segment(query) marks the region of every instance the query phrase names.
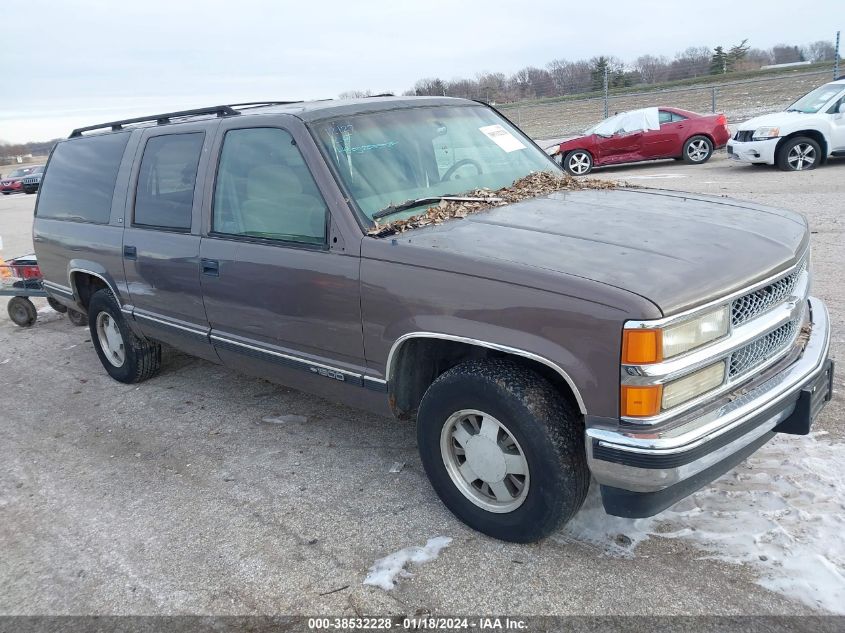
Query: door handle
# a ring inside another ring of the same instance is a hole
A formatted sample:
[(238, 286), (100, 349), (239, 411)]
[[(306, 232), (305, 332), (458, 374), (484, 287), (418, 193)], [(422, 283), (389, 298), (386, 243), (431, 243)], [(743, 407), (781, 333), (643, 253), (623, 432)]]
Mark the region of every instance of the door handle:
[(205, 259), (201, 259), (202, 274), (209, 276), (219, 276), (219, 263), (217, 260)]
[(133, 260), (137, 260), (137, 247), (129, 245), (124, 245), (123, 249), (123, 253), (124, 259)]

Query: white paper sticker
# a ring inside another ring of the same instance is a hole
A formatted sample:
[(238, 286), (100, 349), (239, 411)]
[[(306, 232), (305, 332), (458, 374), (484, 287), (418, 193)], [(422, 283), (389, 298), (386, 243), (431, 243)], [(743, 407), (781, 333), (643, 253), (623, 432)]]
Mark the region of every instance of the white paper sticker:
[(522, 142), (508, 131), (500, 124), (485, 126), (478, 129), (506, 152), (510, 152), (523, 149), (526, 147)]

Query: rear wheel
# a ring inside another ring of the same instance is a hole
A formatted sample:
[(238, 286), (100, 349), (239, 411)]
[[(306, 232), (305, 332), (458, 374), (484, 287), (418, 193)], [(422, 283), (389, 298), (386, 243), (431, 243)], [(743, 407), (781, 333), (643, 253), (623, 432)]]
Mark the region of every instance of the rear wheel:
[(574, 150), (563, 157), (563, 166), (566, 171), (573, 175), (580, 176), (588, 174), (592, 171), (593, 165), (593, 158), (589, 152), (582, 150)]
[(713, 144), (706, 136), (693, 136), (684, 143), (682, 158), (687, 164), (701, 164), (707, 161), (711, 157), (713, 150)]
[(159, 370), (161, 362), (161, 348), (159, 344), (147, 340), (143, 340), (134, 335), (127, 325), (112, 292), (107, 289), (101, 289), (92, 296), (88, 309), (88, 321), (92, 341), (103, 366), (112, 378), (121, 382), (130, 383), (140, 382), (151, 377)]
[(438, 496), (455, 515), (469, 526), (493, 537), (513, 542), (531, 542), (546, 536), (573, 516), (583, 503), (589, 484), (582, 430), (578, 415), (547, 381), (533, 372), (508, 361), (468, 361), (444, 373), (429, 387), (420, 405), (417, 430), (418, 446), (425, 470)]
[(67, 314), (68, 320), (74, 325), (79, 327), (88, 325), (88, 316), (84, 313), (72, 309), (68, 309)]
[(25, 297), (14, 296), (10, 299), (7, 306), (7, 311), (10, 318), (15, 324), (21, 327), (30, 327), (37, 321), (37, 311), (32, 301)]
[(52, 297), (47, 297), (47, 301), (50, 307), (55, 311), (62, 314), (67, 312), (68, 310), (67, 306), (59, 302)]
[(818, 166), (821, 158), (821, 149), (819, 144), (813, 139), (806, 137), (797, 137), (787, 141), (778, 149), (777, 162), (779, 169), (786, 171), (796, 171), (811, 170)]

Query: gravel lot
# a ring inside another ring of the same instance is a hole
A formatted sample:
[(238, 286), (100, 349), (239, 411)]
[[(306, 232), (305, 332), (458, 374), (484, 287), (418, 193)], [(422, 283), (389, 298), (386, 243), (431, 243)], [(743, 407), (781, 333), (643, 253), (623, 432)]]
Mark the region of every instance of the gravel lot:
[[(653, 536), (630, 549), (624, 536), (640, 529), (631, 522), (613, 521), (615, 535), (570, 528), (536, 545), (520, 546), (493, 541), (464, 527), (440, 504), (421, 470), (411, 425), (365, 414), (172, 352), (161, 375), (137, 387), (110, 381), (96, 357), (86, 330), (44, 307), (34, 328), (23, 330), (8, 321), (2, 300), (0, 330), (0, 614), (373, 614), (455, 613), (578, 614), (798, 614), (814, 612), (812, 606), (758, 585), (767, 572), (754, 565), (719, 561), (688, 539)], [(802, 175), (728, 164), (722, 152), (704, 167), (691, 167), (673, 161), (597, 171), (595, 175), (641, 185), (735, 196), (806, 212), (812, 225), (815, 293), (826, 301), (832, 314), (834, 351), (842, 359), (845, 346), (844, 161)], [(392, 592), (362, 584), (368, 569), (379, 557), (437, 536), (455, 539), (436, 560), (416, 568)], [(0, 228), (6, 256), (27, 251), (34, 196), (0, 197)], [(843, 382), (840, 369), (836, 396), (816, 424), (835, 442), (842, 442)], [(270, 423), (262, 419), (280, 416), (303, 416)], [(400, 473), (388, 472), (395, 462), (405, 463)], [(729, 497), (742, 507), (744, 497), (739, 493)]]

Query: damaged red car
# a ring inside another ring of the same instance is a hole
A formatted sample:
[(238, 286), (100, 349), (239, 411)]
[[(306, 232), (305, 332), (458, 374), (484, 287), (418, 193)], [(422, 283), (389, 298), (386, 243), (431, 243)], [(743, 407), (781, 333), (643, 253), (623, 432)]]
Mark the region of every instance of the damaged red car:
[(548, 148), (547, 153), (561, 156), (561, 163), (565, 170), (573, 175), (587, 175), (594, 167), (651, 160), (674, 158), (692, 164), (701, 164), (709, 160), (714, 150), (725, 146), (730, 137), (726, 116), (722, 114), (704, 115), (676, 108), (652, 107), (617, 114), (588, 129), (583, 135)]

